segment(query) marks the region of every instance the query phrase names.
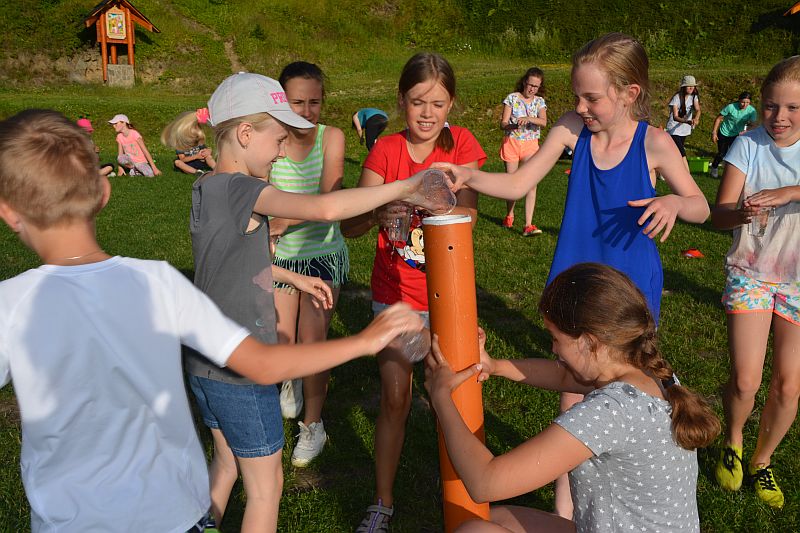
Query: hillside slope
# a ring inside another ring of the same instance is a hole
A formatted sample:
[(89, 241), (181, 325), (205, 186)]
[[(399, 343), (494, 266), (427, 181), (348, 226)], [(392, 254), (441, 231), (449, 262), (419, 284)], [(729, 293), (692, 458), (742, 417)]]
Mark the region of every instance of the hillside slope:
[[(645, 45), (652, 58), (693, 65), (726, 64), (737, 61), (770, 63), (796, 51), (800, 25), (800, 16), (782, 17), (790, 3), (783, 0), (762, 0), (748, 3), (708, 0), (690, 5), (670, 0), (658, 2), (631, 2), (620, 0), (519, 0), (511, 3), (506, 0), (334, 0), (266, 2), (247, 0), (134, 0), (134, 4), (162, 31), (158, 35), (137, 29), (137, 75), (143, 83), (180, 88), (193, 87), (205, 92), (227, 73), (241, 69), (272, 73), (288, 62), (300, 58), (324, 64), (328, 69), (371, 76), (395, 71), (412, 49), (434, 49), (452, 56), (493, 56), (562, 63), (585, 41), (605, 31), (624, 31), (636, 35)], [(0, 10), (0, 86), (19, 87), (65, 83), (80, 57), (99, 57), (93, 32), (82, 24), (97, 0), (14, 0), (14, 9)]]

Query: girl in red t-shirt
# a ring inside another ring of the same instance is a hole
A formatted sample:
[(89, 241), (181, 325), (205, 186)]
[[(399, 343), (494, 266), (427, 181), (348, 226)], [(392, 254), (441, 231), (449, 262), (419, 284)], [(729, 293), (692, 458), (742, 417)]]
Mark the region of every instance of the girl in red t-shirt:
[[(379, 138), (364, 163), (358, 187), (368, 187), (405, 179), (431, 166), (432, 162), (447, 161), (477, 169), (485, 162), (486, 156), (476, 139), (467, 129), (448, 125), (447, 118), (456, 97), (454, 74), (451, 65), (436, 53), (421, 53), (412, 57), (405, 65), (400, 77), (398, 91), (400, 111), (404, 114), (407, 127), (403, 131)], [(388, 306), (399, 301), (407, 302), (427, 320), (428, 308), (424, 254), (420, 221), (424, 214), (417, 212), (413, 213), (408, 235), (404, 241), (391, 241), (385, 228), (390, 213), (397, 209), (396, 205), (388, 204), (372, 212), (342, 222), (341, 228), (346, 237), (360, 236), (377, 224), (382, 226), (378, 234), (371, 284), (374, 314), (378, 314)], [(376, 484), (375, 504), (368, 507), (366, 516), (356, 532), (372, 532), (385, 531), (393, 514), (393, 486), (404, 438), (406, 420), (410, 409), (412, 366), (397, 346), (385, 348), (377, 355), (382, 385), (380, 407), (375, 436)], [(477, 193), (464, 189), (457, 194), (457, 205), (453, 214), (470, 214), (474, 226), (477, 215)]]

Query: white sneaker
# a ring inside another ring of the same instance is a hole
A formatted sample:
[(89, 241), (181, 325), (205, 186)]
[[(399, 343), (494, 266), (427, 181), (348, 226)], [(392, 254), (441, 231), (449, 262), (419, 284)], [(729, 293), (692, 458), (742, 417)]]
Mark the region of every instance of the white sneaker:
[(283, 417), (288, 419), (298, 417), (302, 410), (303, 404), (302, 377), (286, 381), (281, 385), (280, 399), (281, 412)]
[(297, 422), (300, 429), (297, 443), (292, 453), (291, 462), (295, 467), (305, 467), (320, 454), (327, 440), (327, 437), (322, 420), (306, 426), (303, 422)]

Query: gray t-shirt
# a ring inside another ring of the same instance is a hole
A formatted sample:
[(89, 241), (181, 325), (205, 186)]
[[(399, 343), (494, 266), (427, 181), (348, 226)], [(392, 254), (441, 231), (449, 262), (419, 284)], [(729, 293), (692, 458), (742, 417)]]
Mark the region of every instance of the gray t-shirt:
[(698, 471), (696, 452), (683, 449), (676, 444), (671, 433), (671, 407), (667, 401), (647, 395), (632, 385), (621, 382), (613, 382), (586, 395), (585, 399), (557, 417), (555, 422), (585, 444), (594, 455), (569, 473), (574, 509), (574, 519), (578, 532), (645, 531), (649, 532), (700, 531), (696, 499), (696, 486)]
[[(276, 318), (272, 272), (272, 260), (269, 248), (269, 230), (266, 217), (255, 230), (247, 231), (256, 200), (268, 183), (244, 174), (220, 173), (203, 176), (193, 184), (190, 226), (195, 269), (194, 284), (214, 301), (227, 316), (248, 329), (257, 339), (270, 344), (277, 344)], [(190, 374), (206, 378), (233, 383), (253, 383), (229, 369), (218, 367), (192, 350), (187, 350), (186, 369)]]

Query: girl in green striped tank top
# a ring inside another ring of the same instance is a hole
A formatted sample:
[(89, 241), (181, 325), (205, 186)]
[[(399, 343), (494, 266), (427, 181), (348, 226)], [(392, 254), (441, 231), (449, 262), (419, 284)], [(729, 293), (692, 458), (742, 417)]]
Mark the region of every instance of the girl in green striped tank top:
[[(349, 268), (348, 250), (337, 223), (333, 224), (298, 220), (271, 219), (270, 234), (275, 244), (273, 264), (301, 274), (320, 278), (332, 288), (334, 305), (329, 309), (316, 306), (309, 294), (300, 292), (290, 285), (276, 283), (275, 301), (279, 341), (285, 343), (307, 343), (325, 340), (330, 322), (339, 294), (339, 288), (346, 280)], [(317, 126), (307, 130), (291, 129), (284, 146), (286, 157), (275, 161), (270, 173), (270, 182), (279, 189), (300, 194), (318, 194), (340, 189), (344, 170), (344, 134), (340, 129), (318, 124), (324, 95), (324, 74), (315, 64), (297, 61), (285, 66), (278, 81), (284, 88), (292, 110)], [(292, 464), (298, 467), (307, 466), (322, 450), (327, 439), (321, 417), (329, 380), (329, 371), (283, 384), (280, 404), (286, 418), (298, 416), (301, 402), (305, 409), (297, 443), (292, 455)], [(298, 390), (302, 381), (302, 398)]]

